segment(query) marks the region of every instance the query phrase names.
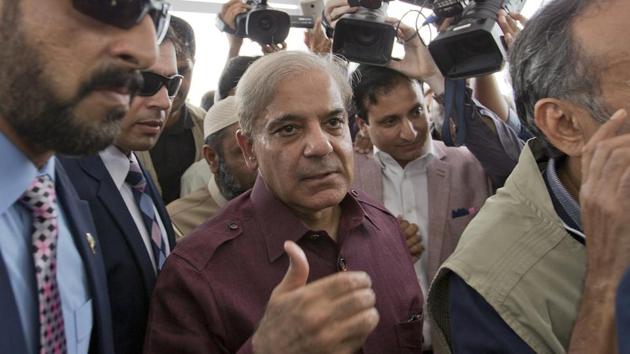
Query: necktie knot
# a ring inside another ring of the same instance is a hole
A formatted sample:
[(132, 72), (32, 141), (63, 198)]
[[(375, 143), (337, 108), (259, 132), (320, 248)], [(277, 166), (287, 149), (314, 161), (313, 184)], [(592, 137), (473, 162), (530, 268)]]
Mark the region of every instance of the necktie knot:
[(140, 193), (144, 193), (146, 186), (146, 181), (139, 165), (136, 161), (132, 160), (130, 162), (130, 169), (126, 177), (125, 181), (135, 190)]
[(23, 194), (20, 200), (28, 209), (32, 211), (33, 215), (38, 218), (50, 219), (57, 217), (56, 204), (56, 194), (53, 180), (47, 175), (43, 175), (35, 178), (31, 184)]

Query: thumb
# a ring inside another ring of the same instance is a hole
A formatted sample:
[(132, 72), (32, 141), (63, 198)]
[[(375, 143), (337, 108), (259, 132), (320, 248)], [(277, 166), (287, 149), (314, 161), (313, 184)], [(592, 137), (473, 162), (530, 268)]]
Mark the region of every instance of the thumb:
[(285, 251), (289, 257), (290, 263), (287, 271), (284, 277), (274, 290), (274, 295), (280, 295), (292, 291), (305, 285), (309, 274), (309, 265), (305, 254), (301, 248), (293, 241), (286, 241), (284, 244)]

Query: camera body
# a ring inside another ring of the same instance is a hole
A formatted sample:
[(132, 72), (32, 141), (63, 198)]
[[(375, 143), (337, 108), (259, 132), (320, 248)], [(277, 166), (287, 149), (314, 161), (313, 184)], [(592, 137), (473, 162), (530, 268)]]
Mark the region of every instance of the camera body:
[(506, 49), (502, 40), (502, 32), (496, 20), (497, 12), (502, 8), (509, 12), (517, 12), (521, 10), (527, 0), (474, 0), (464, 7), (463, 0), (435, 0), (432, 4), (434, 12), (438, 17), (455, 17), (456, 19), (446, 30), (438, 35), (429, 45), (429, 50), (435, 62), (444, 76), (451, 79), (460, 79), (489, 74), (500, 70), (507, 56)]
[(287, 38), (291, 25), (291, 17), (285, 12), (273, 9), (268, 6), (265, 0), (251, 0), (246, 3), (252, 7), (252, 9), (235, 17), (235, 35), (242, 38), (248, 38), (261, 44), (274, 44), (281, 43)]
[(388, 2), (380, 0), (350, 0), (349, 5), (354, 7), (358, 6), (359, 10), (352, 14), (345, 14), (337, 23), (334, 33), (332, 51), (336, 54), (340, 55), (351, 61), (367, 64), (376, 65), (386, 65), (390, 59), (396, 34), (394, 26), (385, 22), (387, 15)]

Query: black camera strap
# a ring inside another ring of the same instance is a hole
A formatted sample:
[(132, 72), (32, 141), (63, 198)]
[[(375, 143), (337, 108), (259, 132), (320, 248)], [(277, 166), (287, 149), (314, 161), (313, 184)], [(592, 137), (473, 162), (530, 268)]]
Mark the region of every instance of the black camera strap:
[[(465, 119), (465, 111), (466, 83), (465, 79), (457, 80), (446, 79), (445, 82), (444, 105), (445, 110), (444, 115), (444, 121), (442, 129), (442, 139), (446, 146), (463, 146), (465, 141), (467, 128), (467, 123)], [(455, 125), (456, 131), (455, 142), (453, 142), (450, 127), (454, 115), (455, 117)]]

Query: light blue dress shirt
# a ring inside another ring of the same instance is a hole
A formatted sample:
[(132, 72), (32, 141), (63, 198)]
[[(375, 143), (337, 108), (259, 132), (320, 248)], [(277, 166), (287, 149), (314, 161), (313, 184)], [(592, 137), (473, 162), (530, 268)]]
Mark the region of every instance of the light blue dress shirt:
[[(37, 354), (39, 347), (39, 319), (33, 259), (31, 250), (32, 222), (31, 212), (19, 202), (20, 197), (29, 186), (36, 176), (47, 175), (55, 181), (55, 157), (51, 158), (40, 170), (0, 132), (0, 210), (0, 252), (8, 273), (12, 289), (0, 289), (0, 291), (12, 291), (16, 301), (28, 353)], [(61, 299), (68, 354), (88, 353), (92, 323), (92, 302), (87, 280), (87, 275), (80, 255), (71, 236), (66, 219), (60, 204), (58, 204), (59, 218), (59, 233), (57, 257), (57, 277)]]

